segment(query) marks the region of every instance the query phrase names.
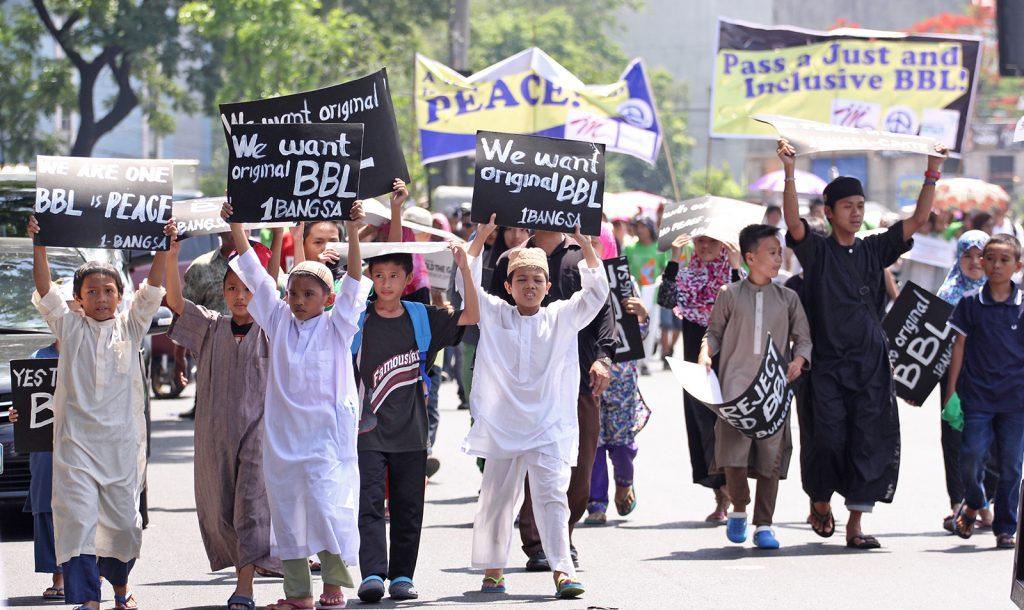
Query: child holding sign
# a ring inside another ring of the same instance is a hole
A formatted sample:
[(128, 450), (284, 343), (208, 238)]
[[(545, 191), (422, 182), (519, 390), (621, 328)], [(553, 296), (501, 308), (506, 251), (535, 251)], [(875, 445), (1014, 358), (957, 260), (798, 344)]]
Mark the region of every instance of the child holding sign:
[[(589, 239), (577, 230), (574, 237), (586, 257), (578, 267), (583, 289), (564, 300), (540, 306), (551, 287), (546, 254), (541, 248), (518, 248), (509, 252), (506, 288), (515, 302), (514, 307), (495, 295), (480, 294), (480, 337), (471, 406), (474, 422), (464, 444), (464, 452), (487, 459), (474, 526), (472, 566), (486, 569), (482, 591), (496, 593), (505, 591), (504, 573), (510, 548), (515, 509), (522, 496), (524, 479), (529, 474), (532, 502), (544, 552), (553, 572), (557, 598), (575, 598), (583, 593), (570, 556), (568, 489), (572, 466), (577, 463), (579, 438), (576, 404), (580, 379), (577, 334), (591, 322), (607, 301), (610, 283)], [(470, 248), (474, 283), (482, 281), (479, 257), (485, 241), (496, 230), (493, 214), (489, 225), (480, 226)]]
[[(76, 269), (72, 292), (84, 315), (73, 312), (52, 284), (45, 246), (35, 246), (33, 260), (36, 292), (31, 299), (62, 347), (63, 358), (59, 358), (54, 408), (53, 486), (61, 491), (52, 501), (57, 561), (63, 564), (66, 601), (94, 610), (99, 610), (101, 574), (114, 586), (117, 608), (136, 608), (135, 598), (128, 590), (128, 576), (141, 549), (142, 523), (138, 508), (144, 480), (146, 448), (144, 383), (138, 351), (163, 297), (166, 251), (156, 252), (148, 278), (135, 293), (130, 310), (117, 313), (123, 292), (122, 277), (110, 263), (88, 262)], [(178, 231), (173, 218), (165, 225), (164, 233), (173, 241)], [(39, 223), (32, 217), (27, 230), (33, 237), (39, 233)]]
[(994, 460), (999, 477), (995, 493), (995, 517), (992, 528), (997, 539), (996, 546), (1002, 549), (1014, 549), (1024, 445), (1024, 337), (1024, 293), (1010, 278), (1022, 269), (1020, 243), (1012, 235), (1000, 234), (991, 237), (983, 249), (983, 263), (987, 279), (981, 290), (961, 299), (954, 311), (948, 325), (959, 334), (953, 348), (947, 392), (951, 396), (955, 390), (961, 401), (964, 422), (960, 455), (961, 475), (965, 490), (965, 498), (954, 519), (954, 532), (962, 538), (971, 538), (979, 511), (986, 506), (989, 491), (983, 483), (985, 464), (991, 448), (995, 447)]
[[(714, 304), (698, 361), (710, 370), (714, 356), (719, 357), (718, 374), (724, 401), (733, 400), (747, 390), (758, 374), (769, 335), (788, 364), (786, 381), (792, 383), (810, 361), (811, 353), (810, 333), (805, 313), (796, 293), (773, 282), (782, 266), (782, 248), (776, 227), (761, 224), (746, 226), (739, 235), (740, 250), (749, 269), (748, 278), (723, 286)], [(746, 510), (750, 501), (749, 476), (758, 480), (753, 517), (755, 546), (764, 549), (779, 549), (772, 525), (779, 480), (785, 477), (792, 449), (788, 420), (781, 430), (767, 438), (753, 440), (720, 418), (715, 425), (715, 452), (713, 470), (723, 471), (734, 512), (728, 514), (727, 537), (731, 542), (740, 543), (746, 541), (748, 524)]]
[[(361, 484), (359, 500), (360, 568), (363, 579), (357, 595), (365, 602), (377, 602), (384, 596), (384, 579), (390, 579), (389, 595), (393, 600), (414, 599), (419, 597), (413, 583), (422, 526), (427, 458), (429, 446), (427, 396), (425, 390), (441, 380), (429, 380), (427, 374), (440, 350), (459, 342), (465, 327), (479, 321), (476, 291), (471, 284), (466, 285), (464, 309), (456, 310), (403, 300), (402, 296), (412, 279), (413, 261), (409, 253), (393, 253), (370, 258), (367, 269), (377, 297), (360, 320), (361, 332), (353, 342), (362, 409), (358, 450)], [(462, 275), (468, 278), (469, 270), (462, 247), (451, 243), (450, 248)], [(391, 550), (388, 554), (384, 510), (386, 480), (389, 493)]]
[[(360, 201), (353, 204), (346, 228), (348, 235), (348, 269), (338, 296), (332, 289), (333, 276), (324, 264), (308, 260), (293, 266), (288, 280), (286, 301), (279, 300), (276, 284), (250, 247), (240, 224), (230, 224), (240, 255), (230, 266), (252, 293), (247, 310), (269, 339), (267, 386), (264, 413), (263, 465), (271, 518), (271, 555), (282, 560), (285, 598), (267, 608), (271, 610), (314, 609), (308, 556), (319, 555), (324, 588), (317, 608), (343, 608), (346, 602), (340, 587), (354, 585), (346, 566), (357, 560), (359, 541), (357, 522), (359, 478), (356, 445), (359, 406), (350, 348), (372, 283), (362, 277), (357, 225), (364, 215)], [(226, 220), (234, 210), (226, 203), (222, 215)]]
[[(255, 323), (247, 308), (252, 295), (237, 274), (229, 268), (222, 279), (223, 296), (230, 315), (224, 315), (197, 305), (183, 297), (177, 270), (180, 242), (171, 245), (167, 262), (167, 305), (177, 315), (174, 324), (168, 332), (168, 338), (197, 356), (197, 377), (194, 476), (197, 515), (204, 544), (212, 572), (235, 566), (237, 578), (235, 590), (227, 602), (228, 610), (253, 610), (253, 573), (257, 567), (278, 571), (280, 563), (270, 557), (270, 518), (263, 473), (263, 417), (269, 343), (266, 333)], [(272, 229), (272, 253), (267, 261), (269, 275), (276, 277), (281, 257), (282, 228)]]

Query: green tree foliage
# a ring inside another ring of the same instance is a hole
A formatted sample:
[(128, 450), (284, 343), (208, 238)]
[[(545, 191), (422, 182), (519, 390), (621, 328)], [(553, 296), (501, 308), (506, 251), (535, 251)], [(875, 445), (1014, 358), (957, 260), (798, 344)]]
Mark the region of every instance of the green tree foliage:
[(682, 187), (684, 199), (688, 199), (706, 194), (737, 199), (743, 199), (747, 194), (742, 186), (733, 179), (728, 163), (723, 163), (722, 167), (712, 167), (691, 172), (687, 176)]
[(30, 162), (35, 155), (59, 152), (56, 135), (44, 135), (37, 129), (40, 118), (55, 111), (59, 105), (73, 103), (73, 91), (70, 85), (70, 71), (65, 63), (42, 55), (40, 44), (43, 34), (43, 27), (31, 11), (23, 7), (13, 7), (8, 11), (0, 10), (0, 73), (0, 163)]

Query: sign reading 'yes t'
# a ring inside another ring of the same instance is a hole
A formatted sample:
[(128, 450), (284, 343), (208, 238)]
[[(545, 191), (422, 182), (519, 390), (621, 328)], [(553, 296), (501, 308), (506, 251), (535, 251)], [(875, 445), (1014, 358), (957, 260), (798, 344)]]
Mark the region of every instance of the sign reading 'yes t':
[(18, 412), (18, 420), (14, 425), (15, 450), (20, 453), (44, 451), (53, 451), (53, 416), (52, 399), (55, 391), (58, 360), (54, 358), (40, 358), (36, 359), (16, 360), (10, 362), (12, 394), (12, 405)]
[(298, 125), (246, 124), (234, 126), (230, 135), (228, 197), (234, 209), (230, 222), (312, 221), (348, 219), (352, 203), (357, 199), (363, 134), (363, 124), (321, 123)]

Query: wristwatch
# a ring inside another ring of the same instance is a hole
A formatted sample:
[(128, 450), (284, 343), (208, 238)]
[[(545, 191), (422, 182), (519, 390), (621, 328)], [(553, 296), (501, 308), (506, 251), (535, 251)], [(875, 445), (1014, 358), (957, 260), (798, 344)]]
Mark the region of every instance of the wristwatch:
[(612, 359), (607, 356), (603, 356), (598, 358), (597, 357), (596, 361), (601, 363), (610, 369), (612, 363)]

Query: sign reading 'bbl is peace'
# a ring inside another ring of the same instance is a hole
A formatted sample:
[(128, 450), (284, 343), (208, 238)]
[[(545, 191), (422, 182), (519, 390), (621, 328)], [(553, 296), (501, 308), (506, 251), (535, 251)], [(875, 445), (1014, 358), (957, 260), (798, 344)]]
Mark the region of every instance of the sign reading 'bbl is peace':
[(351, 206), (357, 197), (360, 174), (359, 168), (363, 136), (363, 124), (320, 123), (300, 125), (251, 124), (235, 125), (230, 136), (228, 198), (233, 207), (232, 222), (251, 222), (335, 220), (348, 219)]
[(605, 171), (605, 145), (594, 143), (536, 136), (481, 131), (477, 133), (476, 170), (472, 203), (472, 221), (485, 224), (494, 213), (497, 225), (572, 233), (578, 225), (584, 235), (599, 235), (602, 214)]
[(116, 249), (167, 250), (169, 246), (168, 238), (163, 234), (164, 225), (172, 218), (173, 166), (169, 161), (159, 160), (38, 156), (34, 213), (40, 226), (40, 232), (35, 239), (36, 245)]

